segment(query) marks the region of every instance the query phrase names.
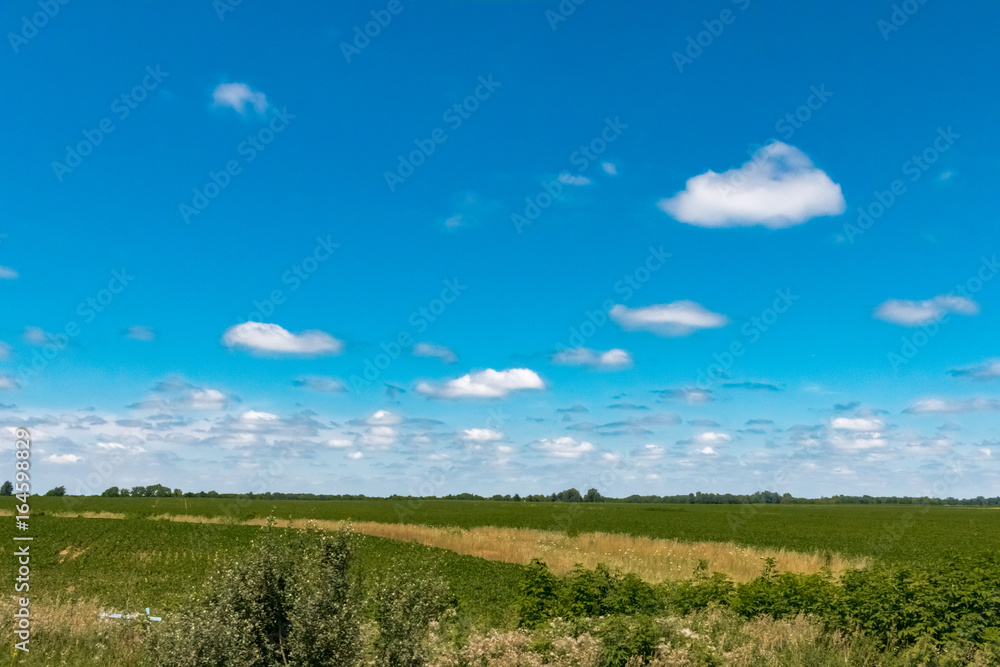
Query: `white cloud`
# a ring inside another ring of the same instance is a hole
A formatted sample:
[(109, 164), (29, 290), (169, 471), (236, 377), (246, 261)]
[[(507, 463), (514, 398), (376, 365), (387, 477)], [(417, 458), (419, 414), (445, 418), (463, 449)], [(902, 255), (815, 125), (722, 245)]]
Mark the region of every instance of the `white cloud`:
[(732, 438), (729, 434), (718, 432), (704, 432), (694, 436), (694, 442), (698, 444), (709, 445), (716, 445), (725, 444), (731, 442)]
[(563, 172), (559, 174), (558, 179), (561, 183), (576, 186), (584, 186), (591, 183), (590, 179), (581, 175), (574, 175), (567, 172)]
[(707, 455), (715, 455), (716, 451), (710, 446), (706, 446), (698, 450), (698, 452)]
[(24, 341), (32, 345), (41, 346), (49, 343), (53, 336), (39, 327), (29, 326), (24, 328), (23, 337)]
[(599, 351), (584, 347), (570, 348), (557, 352), (552, 358), (553, 363), (564, 365), (593, 367), (600, 368), (624, 368), (633, 366), (633, 359), (627, 351), (617, 348), (606, 351)]
[(356, 451), (347, 455), (350, 459), (354, 460), (358, 460), (362, 458), (363, 458), (364, 454), (360, 451)]
[(12, 349), (10, 345), (4, 342), (0, 341), (0, 360), (8, 360)]
[(885, 424), (879, 419), (867, 418), (853, 418), (839, 417), (831, 420), (831, 427), (837, 430), (859, 432), (881, 431)]
[(990, 359), (976, 365), (957, 369), (950, 370), (949, 374), (955, 377), (965, 377), (980, 380), (987, 380), (1000, 379), (1000, 359)]
[(147, 342), (155, 340), (155, 332), (148, 327), (139, 325), (134, 325), (129, 327), (125, 334), (126, 337), (133, 339)]
[(197, 410), (214, 410), (223, 409), (228, 406), (231, 400), (229, 396), (219, 390), (211, 389), (195, 389), (182, 396), (179, 400), (171, 402), (174, 407), (185, 407)]
[(602, 169), (608, 174), (613, 176), (618, 174), (616, 164), (609, 162), (603, 162), (601, 165)]
[(624, 328), (630, 330), (646, 330), (664, 336), (684, 336), (701, 329), (724, 327), (729, 321), (726, 316), (712, 312), (695, 302), (685, 300), (632, 309), (617, 303), (609, 312), (611, 318)]
[(590, 442), (582, 441), (577, 441), (570, 437), (560, 437), (553, 439), (542, 439), (534, 443), (534, 447), (547, 456), (558, 458), (563, 458), (578, 459), (586, 453), (596, 450)]
[(979, 398), (963, 400), (954, 400), (934, 398), (918, 400), (906, 409), (904, 413), (915, 414), (941, 414), (992, 411), (1000, 410), (1000, 400)]
[(661, 459), (666, 455), (666, 450), (662, 447), (655, 444), (646, 444), (645, 446), (636, 449), (631, 452), (631, 456), (635, 459), (641, 462), (650, 463)]
[(255, 110), (259, 113), (265, 112), (269, 106), (266, 97), (262, 92), (252, 90), (246, 83), (224, 83), (217, 86), (213, 92), (213, 101), (216, 106), (223, 106), (232, 108), (241, 114), (245, 113), (247, 102), (251, 103)]
[(336, 438), (328, 440), (326, 444), (330, 447), (335, 448), (348, 448), (354, 445), (354, 441), (350, 439)]
[(797, 148), (775, 141), (757, 151), (752, 159), (737, 169), (732, 169), (720, 174), (710, 170), (687, 181), (685, 190), (659, 202), (659, 207), (679, 221), (699, 226), (712, 228), (760, 225), (770, 228), (784, 228), (799, 224), (817, 216), (838, 215), (845, 211), (845, 202), (839, 185), (834, 183), (825, 172), (815, 167), (809, 158)]
[(456, 354), (450, 349), (444, 346), (426, 342), (419, 342), (414, 345), (413, 352), (413, 356), (424, 357), (437, 358), (447, 363), (455, 363), (458, 359)]
[(19, 389), (20, 387), (19, 383), (13, 378), (8, 375), (0, 375), (0, 390), (5, 391), (9, 391)]
[(279, 417), (276, 415), (271, 413), (249, 410), (251, 411), (245, 411), (240, 417), (240, 419), (246, 422), (267, 422), (276, 421)]
[(874, 317), (892, 323), (904, 326), (915, 327), (924, 325), (939, 320), (949, 313), (954, 313), (964, 315), (975, 315), (979, 313), (979, 306), (976, 302), (964, 297), (949, 295), (941, 295), (925, 301), (913, 301), (890, 299), (879, 305), (874, 312)]
[(69, 454), (57, 455), (53, 454), (46, 458), (46, 462), (57, 464), (74, 464), (84, 459), (74, 454)]
[(0, 266), (0, 279), (9, 280), (17, 279), (19, 277), (19, 273), (14, 269), (10, 267), (4, 266)]
[(242, 324), (235, 325), (226, 330), (222, 338), (222, 343), (231, 348), (241, 348), (259, 353), (301, 355), (336, 355), (343, 351), (343, 342), (322, 331), (310, 330), (294, 334), (275, 324), (248, 321)]
[(544, 390), (545, 384), (533, 370), (522, 368), (515, 368), (500, 371), (489, 369), (468, 374), (448, 381), (442, 385), (435, 385), (425, 382), (418, 383), (416, 388), (418, 392), (436, 398), (491, 398), (504, 397), (512, 392), (522, 390)]
[(380, 409), (373, 413), (366, 419), (366, 423), (372, 425), (396, 425), (403, 422), (403, 417), (389, 411)]
[(461, 437), (465, 442), (493, 442), (503, 440), (504, 434), (495, 430), (480, 428), (473, 428), (471, 429), (465, 429)]

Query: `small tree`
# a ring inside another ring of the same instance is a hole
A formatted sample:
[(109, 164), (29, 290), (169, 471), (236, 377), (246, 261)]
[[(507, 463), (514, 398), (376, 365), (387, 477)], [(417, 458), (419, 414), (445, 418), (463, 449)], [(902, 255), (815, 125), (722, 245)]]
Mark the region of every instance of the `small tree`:
[(47, 496), (65, 496), (66, 492), (65, 486), (58, 486), (48, 491), (43, 495)]
[(0, 487), (0, 496), (11, 496), (13, 493), (13, 487), (11, 481), (5, 481)]
[(603, 496), (598, 492), (596, 488), (590, 488), (587, 492), (584, 498), (584, 502), (603, 502), (604, 500)]
[(116, 486), (112, 486), (104, 491), (101, 495), (104, 497), (120, 497), (122, 491)]

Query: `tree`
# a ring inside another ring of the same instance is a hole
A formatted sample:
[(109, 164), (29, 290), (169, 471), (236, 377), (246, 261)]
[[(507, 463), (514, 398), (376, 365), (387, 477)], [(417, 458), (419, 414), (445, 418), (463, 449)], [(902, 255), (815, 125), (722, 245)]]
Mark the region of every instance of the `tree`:
[(584, 500), (578, 490), (574, 488), (570, 488), (559, 493), (555, 499), (556, 500), (566, 502), (580, 502)]
[(116, 486), (112, 486), (104, 491), (101, 495), (104, 497), (120, 497), (121, 493), (120, 489)]
[(173, 496), (176, 497), (180, 497), (183, 495), (181, 489), (177, 488), (176, 487), (173, 491)]
[(596, 488), (590, 488), (587, 492), (584, 498), (584, 502), (603, 502), (604, 500), (603, 496), (598, 492)]
[(48, 491), (43, 495), (48, 496), (63, 496), (66, 494), (66, 490), (65, 486), (58, 486)]
[(13, 493), (13, 487), (11, 481), (5, 481), (0, 487), (0, 496), (11, 496)]

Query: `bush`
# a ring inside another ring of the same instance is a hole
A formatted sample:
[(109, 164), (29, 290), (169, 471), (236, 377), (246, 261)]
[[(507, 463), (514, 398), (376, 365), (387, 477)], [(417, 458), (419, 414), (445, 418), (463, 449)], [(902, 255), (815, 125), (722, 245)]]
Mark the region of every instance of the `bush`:
[[(427, 661), (426, 642), (431, 624), (439, 619), (451, 602), (446, 583), (440, 578), (426, 575), (416, 578), (389, 576), (373, 590), (373, 618), (378, 625), (378, 633), (374, 642), (375, 664), (379, 667), (422, 667)], [(325, 664), (342, 664), (334, 662)]]
[(191, 610), (164, 624), (150, 639), (151, 664), (163, 667), (239, 666), (244, 667), (269, 667), (281, 665), (304, 667), (334, 664), (345, 667), (357, 664), (360, 654), (359, 620), (357, 616), (357, 587), (349, 575), (352, 556), (349, 532), (332, 535), (315, 532), (277, 535), (269, 531), (265, 539), (256, 544), (246, 559), (230, 566), (209, 580), (206, 593)]

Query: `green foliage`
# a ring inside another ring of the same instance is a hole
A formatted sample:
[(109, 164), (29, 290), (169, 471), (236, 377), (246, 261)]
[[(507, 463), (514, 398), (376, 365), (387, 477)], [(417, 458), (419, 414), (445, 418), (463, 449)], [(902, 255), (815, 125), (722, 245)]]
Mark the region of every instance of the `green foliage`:
[(66, 492), (65, 486), (58, 486), (52, 489), (51, 489), (45, 493), (45, 496), (54, 497), (60, 497), (65, 496)]
[(307, 667), (334, 664), (350, 667), (358, 662), (360, 651), (357, 591), (350, 577), (351, 550), (348, 533), (334, 535), (311, 533), (306, 535), (271, 534), (254, 546), (245, 558), (229, 566), (208, 581), (206, 595), (190, 609), (165, 622), (153, 635), (150, 642), (151, 662), (159, 667), (200, 667), (205, 666), (276, 667), (280, 665)]
[[(377, 585), (372, 593), (373, 601), (373, 620), (378, 624), (378, 633), (374, 641), (375, 664), (379, 667), (422, 667), (427, 664), (426, 641), (431, 623), (437, 621), (449, 607), (451, 602), (446, 583), (437, 576), (424, 575), (412, 578), (393, 576), (387, 577)], [(342, 664), (335, 662), (322, 664)]]
[(518, 606), (520, 625), (526, 627), (536, 627), (555, 616), (557, 605), (557, 594), (559, 587), (559, 581), (548, 569), (544, 562), (534, 557), (527, 567), (518, 590)]
[(649, 657), (654, 654), (662, 634), (649, 616), (622, 617), (616, 616), (608, 621), (600, 630), (598, 634), (603, 643), (600, 667), (624, 667), (634, 656)]
[(9, 480), (4, 482), (0, 487), (0, 496), (11, 496), (13, 493), (13, 485)]
[(121, 497), (121, 490), (116, 486), (112, 486), (104, 491), (101, 495), (103, 497)]

